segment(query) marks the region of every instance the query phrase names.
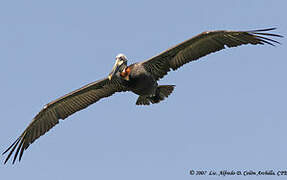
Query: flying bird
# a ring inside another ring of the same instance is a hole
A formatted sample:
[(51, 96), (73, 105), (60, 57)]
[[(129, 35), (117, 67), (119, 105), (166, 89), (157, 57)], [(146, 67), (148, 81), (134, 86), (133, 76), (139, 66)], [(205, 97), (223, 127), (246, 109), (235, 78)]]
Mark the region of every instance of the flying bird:
[(24, 131), (8, 149), (3, 154), (9, 152), (4, 162), (6, 163), (14, 152), (13, 165), (18, 156), (20, 161), (25, 150), (37, 139), (48, 131), (58, 123), (60, 119), (64, 120), (69, 116), (85, 108), (101, 99), (112, 95), (117, 92), (130, 91), (139, 95), (135, 105), (148, 105), (158, 103), (168, 97), (174, 91), (174, 85), (160, 85), (156, 82), (165, 76), (171, 70), (175, 70), (187, 63), (198, 59), (209, 54), (223, 49), (227, 47), (235, 47), (246, 44), (259, 45), (268, 44), (273, 46), (281, 43), (269, 37), (284, 37), (278, 34), (274, 34), (267, 32), (277, 28), (264, 29), (248, 31), (210, 31), (204, 32), (173, 47), (147, 60), (129, 65), (127, 65), (127, 57), (122, 54), (116, 55), (116, 61), (110, 73), (107, 77), (86, 85), (51, 102), (45, 105), (41, 111), (34, 117), (32, 121)]

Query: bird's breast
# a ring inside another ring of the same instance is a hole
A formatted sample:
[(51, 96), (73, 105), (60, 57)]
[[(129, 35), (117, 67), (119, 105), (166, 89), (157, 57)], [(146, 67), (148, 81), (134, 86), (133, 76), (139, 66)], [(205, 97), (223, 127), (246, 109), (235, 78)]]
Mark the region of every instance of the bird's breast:
[(152, 76), (147, 73), (130, 73), (129, 76), (129, 80), (127, 81), (127, 85), (130, 90), (135, 93), (139, 95), (152, 95), (154, 94), (157, 87), (157, 83)]

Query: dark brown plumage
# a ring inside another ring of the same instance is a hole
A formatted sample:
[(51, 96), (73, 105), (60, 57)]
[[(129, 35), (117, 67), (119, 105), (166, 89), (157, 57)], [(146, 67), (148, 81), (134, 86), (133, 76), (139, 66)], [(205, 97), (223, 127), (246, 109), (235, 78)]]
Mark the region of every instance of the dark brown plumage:
[(21, 161), (21, 159), (24, 151), (37, 139), (59, 123), (59, 119), (64, 119), (76, 112), (81, 110), (103, 98), (110, 96), (116, 92), (127, 91), (131, 91), (139, 95), (136, 105), (147, 105), (157, 103), (161, 101), (170, 95), (174, 89), (174, 85), (164, 85), (158, 86), (157, 81), (165, 76), (171, 69), (175, 70), (188, 62), (196, 60), (205, 55), (218, 51), (227, 47), (234, 47), (245, 44), (268, 44), (273, 46), (279, 42), (266, 37), (284, 37), (277, 34), (265, 33), (276, 28), (273, 28), (260, 30), (248, 31), (216, 31), (204, 32), (165, 51), (160, 54), (142, 62), (137, 63), (127, 66), (127, 60), (125, 56), (121, 54), (118, 55), (113, 70), (107, 78), (91, 83), (60, 98), (46, 105), (34, 118), (18, 139), (2, 154), (9, 152), (7, 157), (4, 163), (6, 163), (14, 152), (13, 164), (18, 156)]

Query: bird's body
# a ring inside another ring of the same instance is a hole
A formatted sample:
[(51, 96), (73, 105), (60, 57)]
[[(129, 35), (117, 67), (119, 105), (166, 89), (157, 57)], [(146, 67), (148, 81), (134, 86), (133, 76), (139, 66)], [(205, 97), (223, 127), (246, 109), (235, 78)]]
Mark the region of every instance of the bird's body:
[[(122, 85), (129, 91), (131, 91), (136, 94), (140, 96), (139, 97), (136, 103), (138, 105), (148, 105), (151, 103), (157, 103), (164, 99), (164, 98), (169, 96), (172, 92), (174, 88), (174, 86), (172, 85), (160, 86), (159, 87), (156, 79), (145, 67), (142, 63), (136, 63), (124, 68), (124, 70), (120, 73), (118, 75)], [(122, 57), (125, 58), (125, 56)]]
[(125, 78), (122, 78), (122, 83), (131, 91), (138, 95), (145, 96), (151, 96), (155, 94), (156, 89), (158, 85), (157, 82), (152, 75), (148, 72), (146, 70), (140, 63), (136, 63), (127, 67), (126, 69), (130, 69), (130, 74), (128, 75), (127, 73), (128, 79), (127, 81)]
[(34, 117), (32, 121), (20, 136), (3, 154), (10, 151), (4, 163), (6, 163), (14, 152), (13, 164), (18, 156), (20, 161), (24, 151), (37, 139), (48, 131), (58, 123), (60, 119), (64, 119), (76, 112), (81, 110), (103, 98), (110, 96), (116, 92), (131, 91), (139, 96), (136, 102), (137, 105), (146, 105), (158, 103), (170, 95), (174, 89), (174, 85), (158, 85), (158, 80), (162, 78), (171, 70), (175, 70), (187, 63), (198, 59), (203, 56), (223, 49), (227, 47), (234, 47), (246, 44), (266, 44), (273, 45), (280, 42), (266, 37), (283, 37), (276, 34), (266, 33), (266, 31), (274, 30), (275, 28), (266, 29), (251, 31), (211, 31), (202, 33), (167, 50), (145, 61), (139, 62), (128, 66), (126, 56), (120, 53), (116, 58), (116, 62), (111, 73), (105, 78), (89, 84), (49, 103)]

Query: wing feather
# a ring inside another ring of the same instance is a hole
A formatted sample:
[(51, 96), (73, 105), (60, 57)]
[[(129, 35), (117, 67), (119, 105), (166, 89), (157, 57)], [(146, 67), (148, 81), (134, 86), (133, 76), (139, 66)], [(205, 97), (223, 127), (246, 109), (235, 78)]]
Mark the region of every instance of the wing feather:
[(214, 31), (204, 32), (196, 36), (173, 47), (143, 62), (142, 63), (147, 71), (149, 71), (155, 78), (157, 80), (165, 76), (171, 69), (175, 70), (187, 63), (198, 59), (211, 53), (222, 50), (226, 47), (236, 47), (241, 45), (250, 44), (254, 45), (261, 44), (268, 44), (273, 46), (276, 44), (280, 44), (279, 42), (267, 37), (284, 37), (278, 34), (266, 33), (266, 31), (271, 31), (277, 28), (269, 28), (267, 29), (262, 29), (250, 31)]
[(37, 139), (48, 131), (57, 124), (59, 123), (59, 119), (64, 119), (78, 111), (79, 111), (94, 103), (103, 98), (110, 96), (116, 92), (126, 91), (125, 87), (121, 85), (119, 79), (115, 78), (110, 81), (106, 77), (105, 79), (94, 82), (87, 85), (83, 87), (53, 101), (49, 103), (36, 115), (32, 121), (17, 140), (2, 154), (9, 152), (7, 157), (4, 162), (5, 164), (14, 152), (15, 152), (12, 163), (15, 163), (18, 156), (20, 161), (22, 157), (25, 150)]

